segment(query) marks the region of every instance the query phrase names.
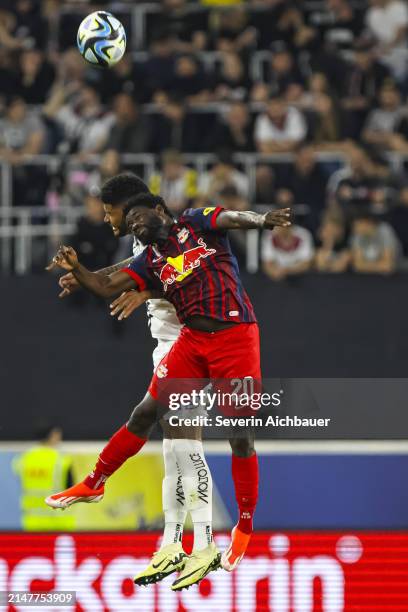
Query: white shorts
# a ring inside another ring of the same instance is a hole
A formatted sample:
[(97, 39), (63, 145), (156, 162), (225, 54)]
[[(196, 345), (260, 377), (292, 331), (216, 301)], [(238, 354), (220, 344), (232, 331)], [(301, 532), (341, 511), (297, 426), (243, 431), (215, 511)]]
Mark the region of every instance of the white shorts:
[(162, 359), (169, 351), (173, 345), (176, 339), (172, 340), (162, 340), (158, 339), (157, 345), (153, 352), (152, 356), (153, 360), (153, 366), (155, 370)]

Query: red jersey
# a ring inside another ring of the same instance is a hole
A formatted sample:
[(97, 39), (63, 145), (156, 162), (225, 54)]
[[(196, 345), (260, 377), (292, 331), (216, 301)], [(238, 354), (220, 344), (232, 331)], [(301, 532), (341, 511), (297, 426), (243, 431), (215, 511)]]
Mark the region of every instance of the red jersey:
[(123, 270), (132, 277), (140, 290), (153, 289), (162, 291), (164, 295), (175, 307), (179, 320), (183, 322), (193, 315), (200, 315), (223, 321), (230, 321), (250, 323), (257, 322), (252, 305), (242, 285), (237, 261), (231, 250), (226, 231), (218, 229), (215, 222), (218, 215), (223, 209), (219, 206), (197, 209), (187, 209), (172, 227), (167, 240), (160, 248), (150, 245)]

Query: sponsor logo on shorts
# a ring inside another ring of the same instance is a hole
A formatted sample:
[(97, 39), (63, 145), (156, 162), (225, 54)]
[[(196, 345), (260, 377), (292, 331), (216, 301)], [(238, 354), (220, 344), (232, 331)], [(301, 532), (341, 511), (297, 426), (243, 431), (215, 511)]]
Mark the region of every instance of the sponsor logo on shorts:
[(157, 377), (162, 378), (166, 377), (168, 373), (168, 369), (165, 364), (159, 364), (159, 365), (157, 368), (156, 373)]

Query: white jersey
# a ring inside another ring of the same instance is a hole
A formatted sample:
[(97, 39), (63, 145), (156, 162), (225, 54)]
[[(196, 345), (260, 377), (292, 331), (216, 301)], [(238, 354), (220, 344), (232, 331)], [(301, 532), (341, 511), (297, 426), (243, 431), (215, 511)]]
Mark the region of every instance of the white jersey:
[[(159, 343), (163, 341), (167, 343), (170, 341), (174, 342), (180, 333), (181, 325), (179, 321), (174, 307), (171, 303), (164, 299), (151, 299), (146, 302), (149, 325), (152, 337), (158, 340)], [(137, 257), (146, 247), (134, 237), (133, 246), (133, 255)]]

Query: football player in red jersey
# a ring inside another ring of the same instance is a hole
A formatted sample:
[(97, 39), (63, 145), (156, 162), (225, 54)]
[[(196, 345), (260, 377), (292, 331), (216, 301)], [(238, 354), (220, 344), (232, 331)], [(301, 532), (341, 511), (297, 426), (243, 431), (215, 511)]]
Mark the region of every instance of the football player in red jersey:
[[(159, 387), (160, 379), (197, 379), (226, 380), (250, 378), (259, 383), (261, 376), (258, 326), (251, 303), (241, 283), (237, 263), (229, 245), (227, 230), (233, 229), (272, 228), (276, 225), (290, 226), (290, 209), (269, 212), (262, 215), (251, 211), (237, 212), (215, 207), (187, 210), (175, 221), (161, 197), (150, 194), (141, 194), (129, 200), (127, 221), (131, 232), (148, 247), (125, 268), (108, 276), (101, 276), (91, 272), (81, 265), (72, 247), (61, 247), (53, 260), (56, 265), (72, 272), (79, 283), (100, 296), (108, 298), (129, 290), (160, 292), (175, 306), (180, 322), (184, 325), (178, 338), (155, 372), (146, 395), (133, 411), (128, 422), (113, 436), (101, 453), (93, 472), (77, 485), (47, 498), (48, 505), (59, 507), (60, 500), (69, 498), (71, 503), (101, 499), (104, 492), (104, 482), (129, 458), (141, 449), (160, 415), (162, 400)], [(233, 454), (232, 471), (240, 518), (232, 533), (232, 543), (222, 557), (222, 566), (229, 571), (235, 568), (245, 553), (253, 528), (252, 521), (258, 494), (258, 465), (252, 436), (230, 439)], [(204, 551), (190, 557), (178, 579), (173, 583), (172, 590), (179, 590), (197, 582), (217, 566), (218, 552), (212, 542)]]

